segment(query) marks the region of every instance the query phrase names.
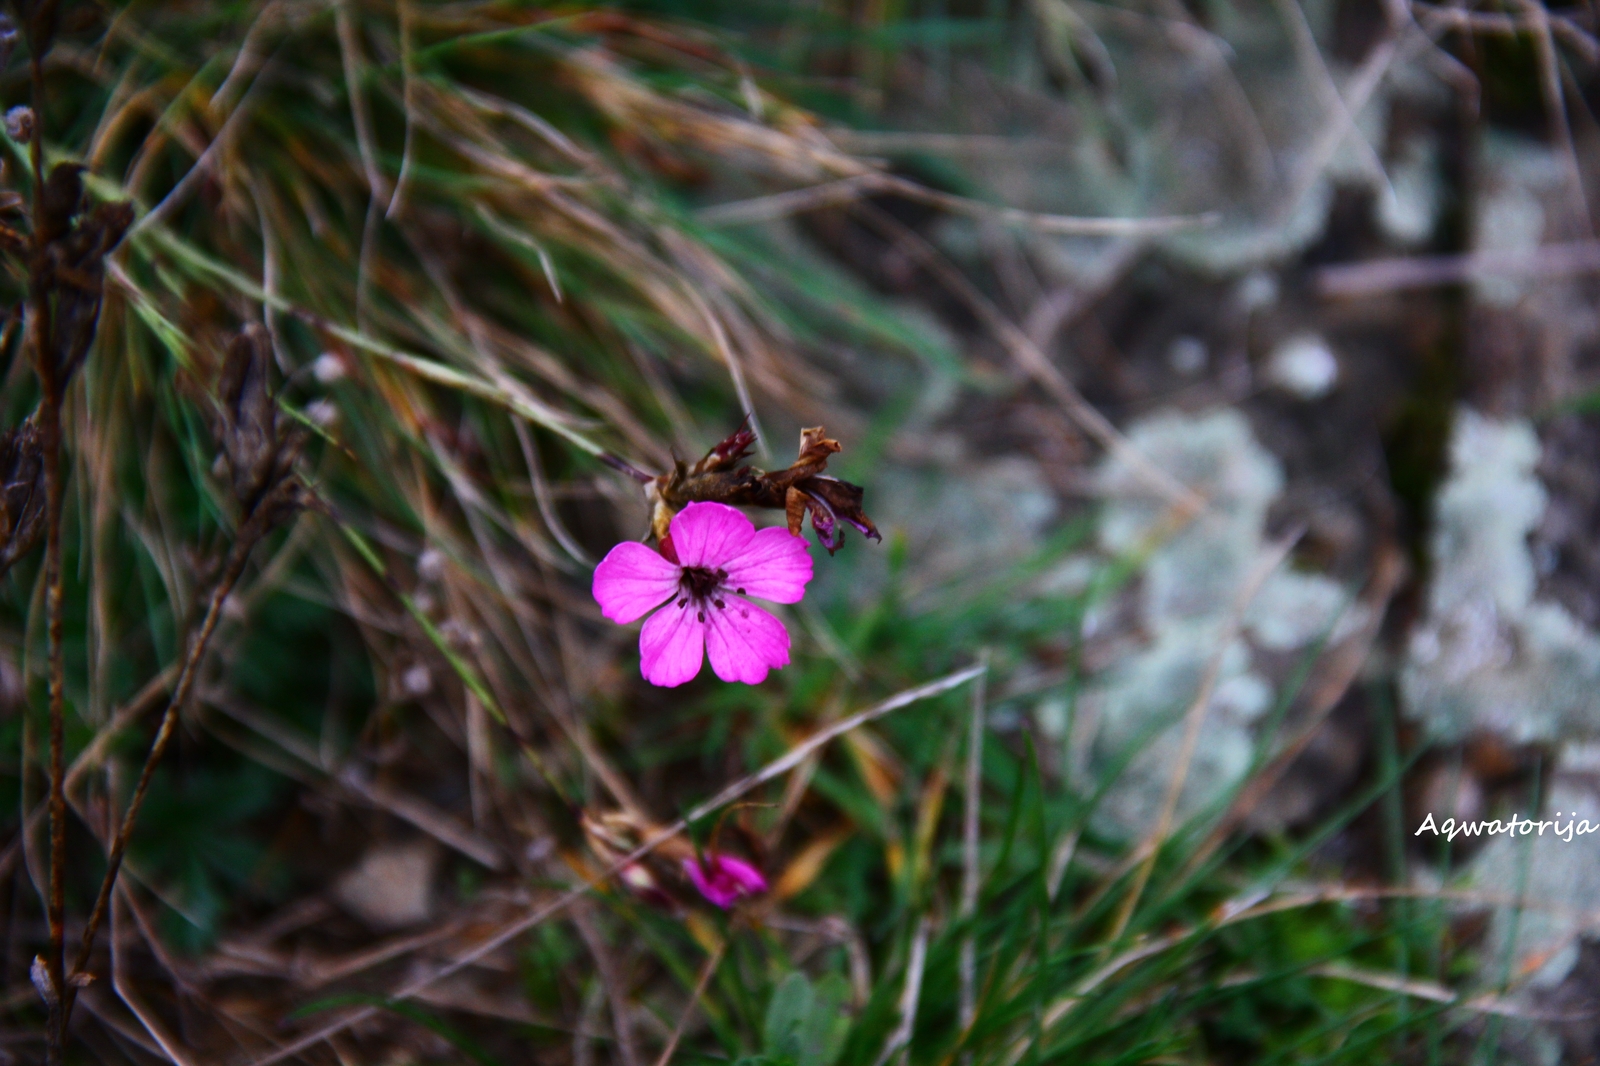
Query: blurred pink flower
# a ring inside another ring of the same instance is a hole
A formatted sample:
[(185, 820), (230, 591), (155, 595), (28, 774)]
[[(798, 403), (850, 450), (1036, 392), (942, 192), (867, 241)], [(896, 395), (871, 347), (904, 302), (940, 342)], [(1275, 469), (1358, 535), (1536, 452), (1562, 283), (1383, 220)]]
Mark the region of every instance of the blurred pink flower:
[(753, 865), (735, 857), (706, 852), (704, 865), (694, 856), (683, 858), (682, 863), (685, 874), (706, 899), (720, 908), (727, 909), (741, 898), (764, 893), (768, 887), (766, 879)]
[(625, 542), (614, 547), (594, 571), (593, 594), (606, 618), (626, 625), (663, 604), (669, 604), (646, 621), (639, 636), (643, 676), (653, 684), (673, 688), (695, 678), (707, 653), (714, 671), (721, 680), (755, 684), (764, 680), (770, 670), (789, 664), (790, 636), (780, 620), (741, 597), (748, 595), (780, 603), (798, 603), (813, 572), (806, 540), (779, 527), (758, 530), (741, 512), (722, 503), (691, 503), (670, 520), (670, 539), (678, 561), (674, 562), (639, 542)]

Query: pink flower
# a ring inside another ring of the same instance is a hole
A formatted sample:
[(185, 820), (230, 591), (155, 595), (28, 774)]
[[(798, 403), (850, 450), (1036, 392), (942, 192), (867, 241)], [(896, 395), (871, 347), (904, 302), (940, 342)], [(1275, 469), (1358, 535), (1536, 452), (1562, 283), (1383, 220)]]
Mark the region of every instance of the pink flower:
[(766, 879), (753, 865), (731, 856), (706, 852), (704, 865), (694, 856), (683, 858), (682, 864), (685, 874), (706, 899), (722, 909), (727, 909), (741, 898), (766, 892), (768, 885)]
[(789, 662), (790, 636), (780, 620), (741, 597), (749, 595), (780, 603), (798, 603), (813, 572), (806, 540), (778, 527), (759, 530), (737, 509), (720, 503), (690, 503), (670, 521), (670, 540), (679, 561), (673, 562), (639, 542), (625, 542), (614, 547), (594, 571), (593, 594), (606, 618), (626, 625), (663, 604), (669, 604), (646, 621), (639, 636), (643, 676), (653, 684), (672, 688), (695, 678), (708, 651), (714, 673), (723, 680), (756, 684)]

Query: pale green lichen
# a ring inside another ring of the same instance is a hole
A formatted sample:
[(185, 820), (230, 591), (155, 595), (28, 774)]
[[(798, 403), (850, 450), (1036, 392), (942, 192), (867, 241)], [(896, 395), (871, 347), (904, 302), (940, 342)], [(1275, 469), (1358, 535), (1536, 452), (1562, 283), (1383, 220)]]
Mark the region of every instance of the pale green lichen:
[(1431, 549), (1434, 566), (1426, 616), (1411, 637), (1400, 681), (1405, 708), (1435, 740), (1454, 741), (1484, 730), (1518, 743), (1545, 742), (1600, 736), (1600, 640), (1558, 604), (1537, 598), (1535, 569), (1527, 539), (1545, 509), (1546, 495), (1534, 472), (1540, 445), (1530, 425), (1523, 421), (1497, 422), (1468, 409), (1458, 414), (1451, 444), (1451, 474), (1437, 495)]
[[(1150, 460), (1208, 498), (1206, 513), (1152, 552), (1144, 569), (1138, 615), (1149, 642), (1098, 677), (1084, 697), (1082, 709), (1094, 726), (1090, 763), (1105, 771), (1135, 752), (1097, 811), (1101, 830), (1128, 834), (1149, 826), (1163, 805), (1182, 744), (1184, 713), (1196, 698), (1206, 668), (1224, 642), (1243, 585), (1264, 550), (1267, 512), (1285, 484), (1281, 464), (1255, 440), (1245, 419), (1237, 410), (1221, 409), (1199, 415), (1164, 412), (1131, 425), (1129, 441)], [(1227, 644), (1176, 810), (1181, 818), (1218, 801), (1247, 774), (1258, 740), (1256, 727), (1275, 699), (1274, 688), (1256, 665), (1253, 645), (1275, 651), (1294, 650), (1332, 631), (1349, 597), (1327, 576), (1279, 570), (1262, 587), (1239, 635)], [(1099, 532), (1101, 548), (1112, 554), (1136, 550), (1158, 522), (1165, 506), (1129, 466), (1113, 458), (1103, 466), (1097, 481), (1106, 501)]]

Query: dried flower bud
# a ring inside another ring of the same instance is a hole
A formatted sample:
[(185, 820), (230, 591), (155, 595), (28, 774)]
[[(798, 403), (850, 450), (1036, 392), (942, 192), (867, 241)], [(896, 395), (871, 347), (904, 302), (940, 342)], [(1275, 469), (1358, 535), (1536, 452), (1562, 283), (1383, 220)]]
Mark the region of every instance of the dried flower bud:
[(84, 195), (82, 176), (84, 168), (81, 164), (63, 162), (54, 166), (46, 178), (41, 195), (40, 211), (41, 221), (36, 238), (46, 245), (58, 240), (68, 233), (82, 206)]
[(31, 143), (36, 126), (34, 113), (31, 107), (18, 104), (5, 112), (5, 127), (7, 135), (11, 140), (19, 144)]
[(279, 414), (276, 396), (269, 383), (273, 363), (270, 340), (264, 328), (254, 323), (240, 332), (228, 346), (217, 384), (218, 414), (217, 432), (234, 494), (245, 514), (253, 514), (263, 505), (271, 510), (263, 516), (269, 526), (305, 502), (292, 470), (304, 438)]
[(277, 439), (277, 409), (269, 381), (271, 362), (270, 346), (264, 330), (252, 324), (235, 337), (227, 350), (217, 387), (222, 419), (222, 442), (236, 498), (247, 505), (259, 496), (273, 473)]
[(37, 427), (31, 422), (0, 435), (0, 576), (36, 545), (43, 535), (46, 496), (43, 477), (43, 455)]
[(807, 512), (823, 546), (832, 554), (844, 543), (841, 519), (875, 541), (882, 538), (862, 507), (864, 491), (858, 486), (824, 474), (829, 457), (842, 449), (838, 442), (827, 437), (821, 426), (802, 430), (798, 459), (786, 469), (764, 473), (739, 464), (747, 457), (755, 438), (746, 426), (742, 426), (692, 466), (680, 461), (671, 472), (653, 478), (640, 474), (653, 505), (652, 530), (665, 551), (670, 551), (670, 524), (673, 517), (691, 502), (711, 502), (785, 510), (790, 533), (800, 534)]
[[(585, 810), (580, 813), (580, 825), (590, 849), (597, 859), (608, 866), (613, 865), (635, 849), (655, 828), (622, 811), (595, 813)], [(678, 910), (678, 903), (663, 886), (662, 881), (646, 862), (630, 863), (619, 871), (619, 880), (628, 891), (651, 904), (669, 910)]]
[(84, 361), (95, 336), (104, 293), (104, 259), (118, 244), (133, 221), (134, 211), (130, 202), (100, 203), (50, 250), (56, 265), (59, 296), (53, 324), (60, 367), (57, 379), (64, 384)]

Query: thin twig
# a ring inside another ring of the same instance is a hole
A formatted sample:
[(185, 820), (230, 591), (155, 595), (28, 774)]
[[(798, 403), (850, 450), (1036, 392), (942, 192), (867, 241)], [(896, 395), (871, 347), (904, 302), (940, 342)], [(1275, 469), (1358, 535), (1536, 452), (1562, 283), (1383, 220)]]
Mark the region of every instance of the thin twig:
[(33, 121), (30, 154), (33, 181), (32, 200), (33, 244), (29, 275), (29, 306), (32, 322), (32, 355), (41, 390), (40, 425), (46, 495), (46, 552), (45, 575), (48, 641), (48, 673), (50, 860), (48, 912), (50, 952), (46, 968), (51, 986), (47, 1000), (48, 1024), (47, 1061), (56, 1066), (63, 1060), (66, 1036), (65, 925), (65, 776), (63, 763), (64, 685), (62, 537), (61, 529), (64, 499), (60, 458), (62, 443), (61, 414), (65, 383), (59, 380), (58, 354), (55, 349), (50, 298), (54, 273), (48, 247), (42, 122), (44, 114), (44, 54), (49, 45), (33, 36), (34, 21), (28, 20)]
[(1303, 162), (1295, 174), (1286, 196), (1279, 204), (1275, 213), (1275, 221), (1282, 223), (1291, 217), (1328, 167), (1346, 137), (1354, 131), (1356, 121), (1402, 51), (1400, 38), (1392, 35), (1376, 45), (1352, 77), (1348, 93), (1341, 95), (1341, 108), (1334, 112), (1302, 155)]
[[(69, 797), (83, 776), (98, 765), (108, 752), (112, 741), (130, 724), (152, 709), (171, 684), (177, 669), (175, 663), (157, 675), (126, 704), (113, 714), (109, 723), (99, 731), (89, 745), (74, 759), (65, 776), (64, 794)], [(32, 810), (27, 817), (25, 828), (0, 856), (0, 881), (9, 876), (12, 864), (21, 852), (23, 843), (48, 814), (48, 803)]]
[(1313, 275), (1316, 292), (1328, 298), (1384, 295), (1403, 290), (1460, 284), (1486, 277), (1552, 278), (1600, 272), (1600, 241), (1584, 240), (1545, 245), (1525, 251), (1482, 251), (1468, 254), (1387, 258), (1322, 267)]
[[(984, 666), (971, 666), (901, 693), (822, 729), (758, 771), (736, 781), (671, 824), (647, 837), (637, 848), (603, 868), (592, 881), (570, 889), (530, 913), (501, 927), (492, 935), (450, 961), (422, 973), (393, 992), (389, 998), (400, 1002), (470, 965), (579, 900), (596, 888), (686, 830), (690, 823), (699, 821), (763, 784), (778, 777), (804, 762), (809, 755), (853, 729), (911, 704), (947, 692), (983, 674)], [(253, 1061), (249, 1066), (267, 1066), (296, 1055), (379, 1013), (378, 1007), (358, 1007), (267, 1056)]]
[(1275, 914), (1328, 903), (1407, 898), (1496, 902), (1498, 898), (1489, 898), (1477, 893), (1424, 888), (1333, 885), (1307, 891), (1275, 895), (1269, 892), (1255, 891), (1227, 901), (1215, 909), (1207, 920), (1134, 945), (1090, 973), (1043, 1011), (1037, 1022), (1030, 1021), (1025, 1032), (1015, 1041), (1002, 1061), (1003, 1066), (1016, 1066), (1032, 1045), (1036, 1035), (1041, 1035), (1060, 1023), (1093, 991), (1127, 968), (1208, 932)]
[[(1535, 28), (1530, 18), (1500, 12), (1470, 11), (1463, 8), (1446, 8), (1414, 2), (1409, 6), (1414, 15), (1429, 26), (1469, 33), (1515, 37), (1534, 32)], [(1586, 61), (1593, 63), (1600, 59), (1600, 42), (1568, 17), (1547, 12), (1545, 17), (1550, 29), (1566, 43), (1581, 53)]]
[(683, 290), (690, 302), (699, 312), (709, 329), (717, 351), (727, 368), (744, 416), (748, 420), (750, 429), (755, 436), (758, 450), (763, 459), (770, 460), (771, 452), (767, 439), (761, 427), (739, 356), (735, 352), (729, 342), (721, 319), (692, 285), (685, 285)]
[[(180, 711), (186, 702), (229, 595), (242, 575), (253, 547), (268, 530), (273, 508), (271, 500), (264, 500), (254, 509), (240, 528), (227, 558), (221, 578), (211, 595), (201, 624), (193, 638), (162, 720), (147, 755), (139, 780), (107, 857), (107, 867), (90, 917), (85, 927), (73, 971), (74, 975), (84, 972), (92, 953), (95, 937), (104, 918), (129, 840), (155, 770), (173, 736)], [(69, 988), (64, 1000), (64, 1014), (70, 1013), (73, 995)]]
[(1395, 198), (1395, 193), (1382, 161), (1370, 141), (1362, 132), (1347, 107), (1317, 45), (1307, 17), (1298, 0), (1274, 0), (1280, 16), (1288, 27), (1296, 58), (1321, 105), (1331, 118), (1352, 132), (1363, 166), (1382, 183), (1384, 195), (1391, 204)]

